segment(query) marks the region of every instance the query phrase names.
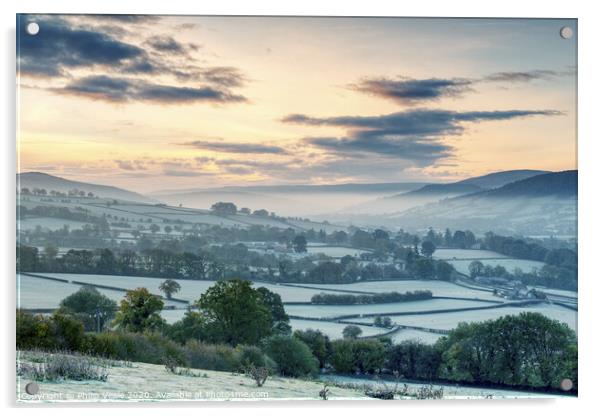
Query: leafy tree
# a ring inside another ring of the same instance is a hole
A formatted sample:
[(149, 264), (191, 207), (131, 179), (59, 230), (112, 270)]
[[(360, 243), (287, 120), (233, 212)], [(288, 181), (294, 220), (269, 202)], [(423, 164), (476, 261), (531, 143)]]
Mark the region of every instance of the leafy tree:
[(273, 332), (287, 335), (291, 333), (291, 327), (289, 324), (289, 318), (285, 311), (280, 295), (271, 291), (264, 287), (259, 287), (257, 291), (260, 297), (260, 301), (268, 308), (271, 316), (271, 327)]
[(484, 264), (480, 261), (476, 260), (478, 261), (472, 261), (469, 265), (468, 270), (469, 268), (470, 278), (474, 278), (478, 276), (482, 276), (484, 274), (485, 268)]
[(125, 297), (121, 302), (114, 323), (120, 329), (133, 332), (142, 332), (146, 330), (155, 330), (161, 328), (165, 322), (161, 317), (160, 313), (164, 305), (163, 301), (157, 296), (152, 294), (145, 288), (139, 288), (127, 292)]
[(307, 252), (307, 241), (304, 235), (298, 235), (294, 238), (293, 243), (293, 247), (295, 252), (298, 253), (302, 253)]
[(328, 336), (318, 330), (308, 329), (303, 331), (297, 329), (294, 333), (294, 337), (305, 343), (311, 349), (312, 353), (318, 360), (320, 368), (325, 368), (328, 359), (332, 353), (332, 345)]
[(262, 293), (251, 287), (252, 283), (248, 281), (231, 280), (229, 281), (219, 281), (200, 296), (199, 300), (195, 304), (199, 309), (207, 323), (209, 333), (214, 342), (224, 342), (234, 346), (241, 344), (255, 345), (264, 337), (270, 335), (272, 328), (272, 315), (268, 306), (264, 303)]
[(182, 319), (168, 326), (166, 330), (167, 335), (173, 340), (182, 344), (183, 344), (190, 340), (202, 341), (208, 338), (207, 332), (206, 321), (201, 313), (193, 310), (189, 308)]
[(303, 342), (296, 338), (282, 335), (275, 335), (265, 339), (262, 343), (262, 348), (267, 355), (275, 362), (281, 375), (295, 377), (302, 377), (316, 374), (318, 370), (318, 360), (313, 356), (309, 347)]
[(117, 303), (99, 292), (96, 288), (89, 286), (83, 286), (76, 292), (62, 300), (59, 307), (58, 312), (64, 315), (69, 315), (82, 322), (87, 331), (97, 330), (102, 330), (107, 322), (114, 318), (117, 307)]
[(176, 281), (172, 279), (167, 279), (160, 284), (159, 289), (160, 290), (164, 293), (167, 299), (171, 299), (173, 294), (177, 293), (181, 288), (181, 285)]
[(237, 212), (237, 208), (235, 204), (230, 202), (217, 202), (211, 206), (211, 211), (217, 215), (235, 215)]
[(429, 258), (431, 258), (436, 249), (436, 248), (435, 244), (431, 241), (424, 241), (421, 245), (421, 251), (423, 255)]
[(344, 339), (345, 338), (355, 339), (357, 338), (361, 335), (363, 331), (362, 330), (359, 326), (353, 325), (347, 325), (342, 331)]
[(151, 224), (151, 226), (149, 228), (152, 233), (155, 234), (160, 230), (160, 227), (156, 224)]

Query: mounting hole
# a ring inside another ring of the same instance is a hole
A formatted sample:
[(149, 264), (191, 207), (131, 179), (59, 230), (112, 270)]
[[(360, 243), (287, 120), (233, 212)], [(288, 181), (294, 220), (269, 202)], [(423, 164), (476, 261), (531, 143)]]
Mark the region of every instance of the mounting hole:
[(30, 35), (34, 36), (38, 34), (40, 29), (39, 25), (35, 22), (31, 22), (27, 24), (26, 29), (27, 33)]
[(30, 382), (25, 386), (25, 390), (27, 394), (32, 395), (34, 395), (38, 393), (39, 391), (39, 386), (38, 384), (34, 382)]
[(572, 28), (568, 27), (569, 26), (565, 26), (560, 29), (560, 36), (564, 39), (569, 39), (573, 37), (573, 32)]
[(566, 378), (562, 380), (560, 384), (560, 388), (564, 391), (569, 391), (573, 388), (573, 384), (572, 380)]

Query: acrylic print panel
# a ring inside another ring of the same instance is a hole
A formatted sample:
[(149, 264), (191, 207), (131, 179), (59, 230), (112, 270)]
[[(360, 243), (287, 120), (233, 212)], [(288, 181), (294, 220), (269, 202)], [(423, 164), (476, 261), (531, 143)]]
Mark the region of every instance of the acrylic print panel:
[(577, 395), (577, 256), (576, 71), (577, 21), (569, 19), (502, 19), (166, 16), (132, 15), (17, 15), (18, 148), (17, 197), (17, 400), (24, 402), (187, 401), (210, 400), (342, 400), (559, 397)]

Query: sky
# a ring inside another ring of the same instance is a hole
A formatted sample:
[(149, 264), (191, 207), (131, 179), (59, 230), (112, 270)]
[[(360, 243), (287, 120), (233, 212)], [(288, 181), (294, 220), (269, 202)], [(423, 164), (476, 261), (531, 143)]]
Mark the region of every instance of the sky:
[[(568, 170), (576, 167), (576, 20), (533, 19), (336, 18), (85, 15), (21, 15), (17, 17), (18, 171), (38, 171), (70, 179), (117, 186), (140, 192), (239, 185), (367, 183), (378, 182), (448, 182), (501, 170), (519, 169)], [(573, 39), (563, 39), (558, 32), (567, 25), (575, 32)], [(28, 22), (38, 22), (40, 29), (35, 37), (26, 32)]]

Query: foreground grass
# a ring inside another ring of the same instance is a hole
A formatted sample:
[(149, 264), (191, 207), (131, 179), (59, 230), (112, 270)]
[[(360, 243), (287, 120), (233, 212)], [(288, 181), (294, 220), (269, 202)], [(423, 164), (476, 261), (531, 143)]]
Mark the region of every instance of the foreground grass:
[[(119, 363), (101, 360), (96, 358), (79, 356), (78, 363), (82, 358), (89, 360), (89, 366), (95, 366), (105, 377), (94, 379), (94, 377), (73, 379), (66, 376), (50, 380), (43, 377), (36, 379), (33, 373), (21, 372), (17, 376), (17, 400), (21, 402), (108, 401), (218, 400), (268, 400), (287, 399), (320, 400), (320, 392), (324, 387), (323, 383), (316, 381), (270, 376), (262, 387), (258, 387), (254, 380), (242, 374), (204, 370), (186, 369), (174, 373), (166, 370), (164, 365), (140, 363)], [(363, 391), (332, 386), (329, 390), (328, 399), (368, 399)], [(35, 353), (28, 352), (20, 354), (19, 366), (28, 367), (51, 361), (46, 353)], [(25, 392), (25, 386), (34, 380), (39, 386), (39, 392), (35, 395), (30, 395)]]

